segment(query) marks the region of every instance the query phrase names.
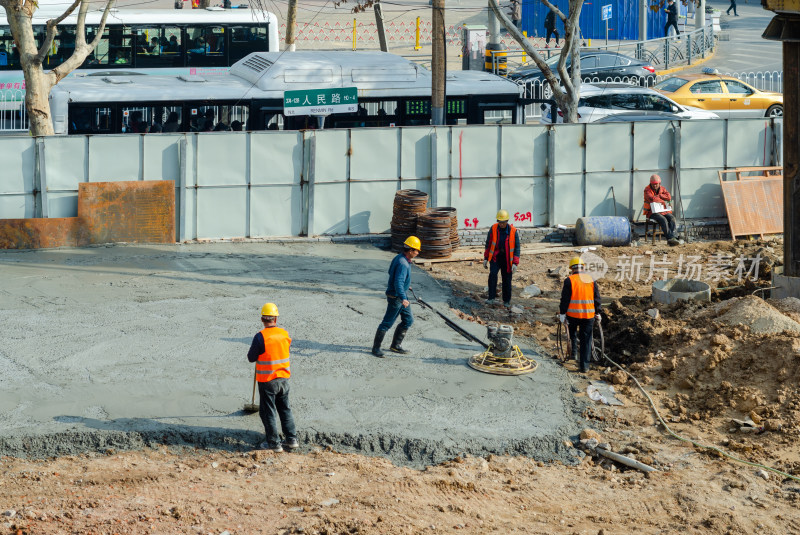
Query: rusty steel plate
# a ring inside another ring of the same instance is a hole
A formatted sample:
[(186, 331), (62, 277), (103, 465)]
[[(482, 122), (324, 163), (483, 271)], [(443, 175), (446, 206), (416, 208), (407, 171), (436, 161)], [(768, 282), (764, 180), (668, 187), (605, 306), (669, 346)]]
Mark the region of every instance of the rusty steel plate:
[(75, 247), (79, 245), (81, 231), (78, 218), (36, 218), (14, 219), (0, 219), (0, 249), (31, 249), (61, 247)]
[(748, 178), (743, 180), (729, 181), (720, 180), (730, 228), (732, 237), (747, 235), (758, 235), (783, 233), (783, 181), (782, 177), (775, 178), (767, 177), (765, 178)]
[(86, 230), (87, 244), (95, 244), (121, 242), (144, 243), (175, 243), (175, 199), (174, 182), (167, 180), (154, 181), (130, 181), (83, 183), (79, 184), (78, 216)]

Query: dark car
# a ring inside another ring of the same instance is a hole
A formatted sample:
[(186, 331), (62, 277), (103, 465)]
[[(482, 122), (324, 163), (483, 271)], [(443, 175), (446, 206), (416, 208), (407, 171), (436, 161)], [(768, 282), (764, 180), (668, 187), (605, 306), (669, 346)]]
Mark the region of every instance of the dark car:
[[(591, 83), (613, 81), (624, 82), (638, 85), (649, 86), (655, 82), (655, 68), (648, 63), (614, 52), (598, 50), (598, 51), (581, 51), (581, 80)], [(542, 72), (536, 65), (524, 67), (509, 74), (508, 78), (520, 84), (530, 84), (532, 91), (531, 96), (535, 98), (549, 98), (552, 93)], [(560, 54), (550, 57), (546, 62), (556, 76), (560, 79), (557, 70)], [(571, 61), (568, 56), (566, 66), (567, 70), (571, 75)]]
[(686, 118), (673, 113), (657, 111), (637, 111), (631, 112), (618, 113), (604, 117), (595, 123), (625, 122), (658, 121), (660, 120), (667, 121), (677, 120), (678, 121), (683, 120)]

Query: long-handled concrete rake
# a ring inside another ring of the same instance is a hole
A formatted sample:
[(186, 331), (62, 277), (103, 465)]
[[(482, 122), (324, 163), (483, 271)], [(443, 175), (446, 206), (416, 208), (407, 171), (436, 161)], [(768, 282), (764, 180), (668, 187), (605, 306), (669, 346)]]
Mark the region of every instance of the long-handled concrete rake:
[(252, 399), (250, 403), (246, 403), (243, 408), (244, 412), (250, 413), (259, 412), (259, 404), (255, 404), (256, 380), (256, 376), (257, 378), (255, 367), (254, 369), (253, 388), (252, 395)]

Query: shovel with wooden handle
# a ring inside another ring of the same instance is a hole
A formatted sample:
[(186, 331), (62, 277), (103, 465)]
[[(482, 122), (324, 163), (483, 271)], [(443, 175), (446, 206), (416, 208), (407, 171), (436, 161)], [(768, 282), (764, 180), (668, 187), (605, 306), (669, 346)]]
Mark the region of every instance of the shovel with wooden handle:
[(243, 408), (244, 412), (250, 413), (259, 412), (259, 404), (255, 404), (255, 396), (257, 380), (256, 368), (254, 366), (253, 386), (251, 403), (246, 403)]

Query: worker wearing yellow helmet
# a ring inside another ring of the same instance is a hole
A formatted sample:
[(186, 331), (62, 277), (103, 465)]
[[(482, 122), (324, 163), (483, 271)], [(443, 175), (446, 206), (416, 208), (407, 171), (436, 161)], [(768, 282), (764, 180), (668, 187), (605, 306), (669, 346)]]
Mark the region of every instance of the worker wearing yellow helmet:
[[(284, 449), (293, 450), (299, 447), (295, 424), (289, 402), (289, 389), (290, 365), (289, 358), (291, 339), (287, 331), (277, 326), (278, 308), (274, 303), (266, 303), (261, 310), (261, 321), (264, 328), (254, 336), (248, 355), (248, 360), (255, 363), (255, 371), (260, 400), (259, 413), (265, 429), (266, 440), (259, 445), (260, 449), (267, 449), (281, 453)], [(284, 435), (284, 440), (281, 444), (278, 426), (278, 420)]]
[(497, 221), (490, 229), (487, 236), (484, 255), (484, 269), (490, 269), (488, 281), (488, 297), (487, 304), (492, 305), (496, 302), (498, 272), (502, 278), (502, 297), (503, 303), (506, 307), (510, 306), (512, 282), (512, 276), (518, 267), (520, 256), (520, 244), (515, 227), (509, 223), (509, 213), (502, 209), (497, 212)]
[(601, 299), (597, 283), (585, 270), (585, 261), (579, 257), (573, 257), (569, 264), (571, 275), (565, 279), (562, 291), (559, 309), (559, 320), (567, 326), (571, 342), (573, 359), (579, 360), (579, 369), (583, 373), (589, 370), (593, 340), (593, 328), (595, 320), (599, 323), (601, 319), (600, 311), (601, 305)]
[(372, 354), (383, 359), (385, 355), (380, 348), (386, 333), (392, 326), (400, 314), (401, 322), (395, 330), (390, 348), (394, 353), (405, 354), (409, 353), (401, 345), (408, 330), (414, 322), (407, 294), (410, 288), (411, 274), (411, 261), (420, 253), (421, 241), (415, 236), (410, 236), (405, 240), (403, 252), (395, 256), (389, 267), (389, 278), (386, 292), (387, 300), (387, 308), (383, 320), (378, 327), (373, 341)]

